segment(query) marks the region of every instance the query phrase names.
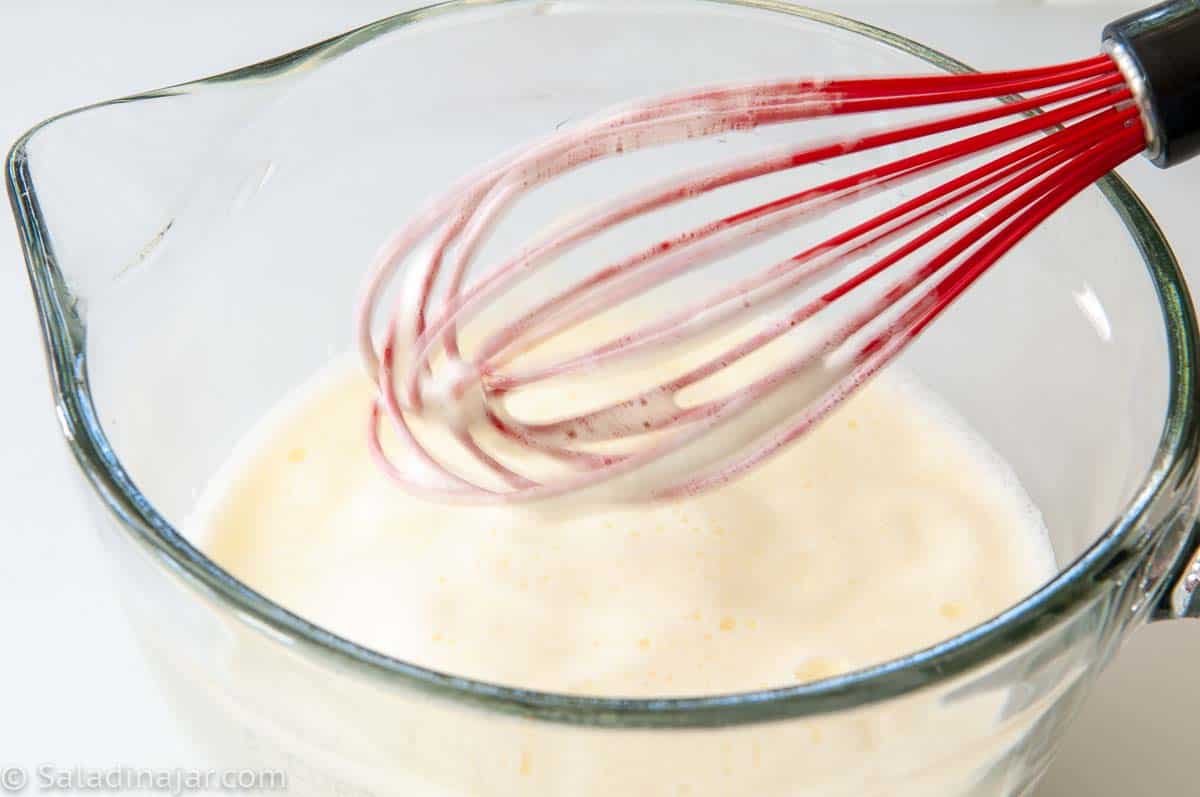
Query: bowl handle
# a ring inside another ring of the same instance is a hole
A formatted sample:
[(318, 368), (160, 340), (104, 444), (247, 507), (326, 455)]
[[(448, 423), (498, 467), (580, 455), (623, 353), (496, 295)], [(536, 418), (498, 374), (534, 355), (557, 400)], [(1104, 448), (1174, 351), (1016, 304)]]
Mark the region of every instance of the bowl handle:
[(1167, 571), (1165, 578), (1165, 586), (1158, 603), (1151, 616), (1151, 620), (1159, 620), (1189, 618), (1200, 618), (1200, 526), (1193, 525), (1180, 551)]

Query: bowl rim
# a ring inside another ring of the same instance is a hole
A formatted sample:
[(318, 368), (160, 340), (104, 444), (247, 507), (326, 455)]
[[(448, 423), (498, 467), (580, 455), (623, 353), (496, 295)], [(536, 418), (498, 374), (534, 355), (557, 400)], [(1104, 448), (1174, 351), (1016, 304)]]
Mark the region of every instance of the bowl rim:
[[(1154, 458), (1134, 497), (1090, 547), (1046, 585), (995, 617), (938, 644), (874, 666), (819, 681), (773, 689), (693, 697), (636, 699), (589, 697), (514, 688), (439, 672), (373, 651), (306, 621), (240, 583), (190, 544), (138, 490), (107, 441), (91, 400), (86, 373), (85, 325), (74, 309), (72, 296), (58, 267), (28, 165), (27, 144), (45, 127), (68, 116), (111, 105), (193, 93), (214, 85), (294, 76), (398, 29), (445, 14), (526, 3), (530, 0), (449, 0), (385, 18), (274, 58), (213, 76), (82, 107), (45, 119), (16, 140), (5, 161), (6, 184), (19, 231), (44, 340), (54, 396), (66, 440), (93, 489), (125, 529), (168, 570), (183, 578), (203, 596), (286, 644), (303, 648), (335, 665), (394, 686), (409, 687), (486, 709), (572, 724), (625, 728), (714, 727), (777, 720), (840, 711), (892, 698), (947, 681), (998, 658), (1070, 617), (1104, 590), (1156, 542), (1156, 535), (1138, 533), (1153, 526), (1159, 509), (1174, 506), (1182, 489), (1193, 485), (1200, 433), (1193, 408), (1198, 377), (1196, 320), (1181, 269), (1153, 218), (1133, 191), (1113, 172), (1097, 183), (1129, 233), (1150, 274), (1164, 318), (1170, 377), (1166, 417)], [(694, 0), (699, 3), (778, 13), (853, 33), (908, 54), (948, 72), (973, 72), (966, 64), (895, 33), (838, 14), (797, 6), (783, 0)]]

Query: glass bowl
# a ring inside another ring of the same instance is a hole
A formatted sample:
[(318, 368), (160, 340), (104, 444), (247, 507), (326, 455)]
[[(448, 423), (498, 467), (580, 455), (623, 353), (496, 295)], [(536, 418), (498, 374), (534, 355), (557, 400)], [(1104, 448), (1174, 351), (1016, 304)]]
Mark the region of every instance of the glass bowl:
[[(1094, 676), (1131, 631), (1149, 619), (1196, 615), (1196, 336), (1195, 319), (1179, 267), (1144, 206), (1115, 175), (1076, 199), (994, 270), (904, 356), (904, 367), (952, 404), (1011, 465), (1046, 518), (1060, 566), (1057, 577), (1004, 613), (941, 644), (847, 675), (771, 691), (665, 699), (601, 699), (518, 690), (423, 669), (354, 644), (287, 611), (227, 575), (178, 532), (200, 489), (238, 440), (273, 403), (351, 342), (349, 311), (371, 251), (408, 211), (471, 164), (601, 106), (690, 85), (769, 76), (966, 70), (966, 66), (909, 40), (845, 18), (767, 0), (527, 0), (488, 2), (463, 0), (391, 17), (299, 51), (226, 74), (79, 109), (48, 120), (21, 137), (7, 159), (7, 181), (46, 341), (54, 397), (66, 439), (85, 475), (135, 628), (179, 713), (221, 766), (281, 766), (300, 793), (462, 795), (530, 794), (1003, 795), (1028, 793)], [(730, 137), (729, 152), (762, 147), (764, 138)]]

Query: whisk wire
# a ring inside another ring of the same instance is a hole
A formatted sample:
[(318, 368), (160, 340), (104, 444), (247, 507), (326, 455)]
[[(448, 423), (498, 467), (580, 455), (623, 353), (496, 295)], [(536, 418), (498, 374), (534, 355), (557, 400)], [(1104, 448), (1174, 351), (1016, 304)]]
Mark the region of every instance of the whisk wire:
[[(640, 194), (626, 201), (627, 209), (610, 217), (598, 216), (587, 231), (579, 231), (568, 241), (552, 241), (501, 264), (462, 295), (449, 294), (439, 320), (424, 330), (413, 346), (416, 364), (424, 363), (441, 342), (441, 337), (451, 325), (465, 323), (498, 294), (529, 275), (555, 255), (562, 256), (570, 246), (631, 217), (726, 185), (766, 174), (968, 127), (1120, 85), (1120, 74), (1113, 73), (1041, 96), (929, 122), (923, 122), (860, 137), (852, 141), (838, 141), (798, 149), (750, 168), (738, 163), (721, 177), (674, 188), (647, 202)], [(659, 243), (597, 273), (574, 289), (579, 291), (607, 281), (615, 275), (632, 273), (666, 255), (700, 243), (717, 233), (789, 209), (806, 200), (859, 186), (865, 191), (868, 183), (886, 175), (886, 169), (917, 169), (935, 164), (938, 156), (963, 157), (971, 151), (1024, 135), (1110, 103), (1112, 98), (1099, 93), (1089, 102), (1066, 109), (1048, 111), (1039, 118), (1019, 120), (1001, 131), (991, 131), (939, 149), (936, 154), (925, 153), (881, 168), (879, 172), (862, 173), (760, 205)], [(420, 407), (416, 382), (420, 370), (410, 369), (406, 390), (411, 402)], [(543, 312), (540, 307), (526, 315), (528, 325), (540, 322)], [(496, 216), (483, 213), (481, 224), (492, 224)], [(489, 355), (494, 344), (484, 344), (485, 357)]]
[[(1027, 119), (951, 144), (878, 167), (874, 167), (785, 198), (790, 206), (833, 196), (806, 211), (831, 210), (838, 204), (848, 202), (908, 179), (920, 176), (928, 169), (1007, 142), (1040, 128), (1037, 122), (1055, 124), (1109, 105), (1120, 97), (1096, 95), (1035, 119)], [(631, 352), (653, 342), (653, 332), (644, 327), (609, 344), (596, 347), (585, 355), (532, 370), (493, 376), (490, 369), (483, 370), (481, 365), (490, 360), (497, 365), (504, 365), (503, 353), (492, 341), (503, 335), (512, 347), (514, 338), (506, 328), (482, 345), (476, 359), (482, 376), (491, 377), (494, 389), (510, 390), (533, 381), (559, 375), (581, 367), (593, 367), (618, 355)], [(539, 337), (527, 342), (527, 348), (534, 348), (562, 330), (592, 318), (598, 312), (710, 260), (702, 252), (688, 260), (679, 258), (675, 270), (659, 261), (659, 268), (651, 273), (653, 278), (630, 283), (595, 298), (574, 313), (562, 315), (553, 323), (542, 326)], [(537, 306), (513, 326), (527, 327), (546, 320), (565, 301), (622, 275), (625, 271), (647, 266), (650, 257), (664, 251), (679, 251), (711, 234), (709, 225), (643, 251), (644, 260), (629, 259), (607, 268)], [(713, 303), (739, 299), (763, 280), (791, 270), (806, 260), (802, 253), (758, 277), (740, 282), (714, 299)], [(686, 315), (694, 324), (701, 310), (693, 305), (670, 320), (675, 339), (680, 338), (689, 325), (678, 317)], [(720, 220), (731, 228), (750, 216), (746, 213)], [(841, 244), (840, 235), (813, 248), (828, 249)], [(734, 309), (738, 315), (746, 315), (752, 307), (743, 305)], [(649, 326), (664, 327), (665, 322)]]
[[(659, 469), (642, 497), (678, 496), (709, 489), (737, 477), (804, 433), (906, 347), (997, 260), (1070, 198), (1146, 145), (1140, 115), (1119, 71), (1106, 55), (1062, 65), (1001, 73), (752, 83), (687, 91), (598, 115), (529, 148), (505, 154), (434, 200), (380, 250), (360, 301), (358, 337), (365, 364), (379, 391), (369, 416), (369, 447), (387, 475), (416, 492), (445, 500), (475, 502), (535, 500), (601, 485), (642, 468)], [(494, 228), (519, 198), (561, 175), (610, 156), (690, 139), (814, 118), (994, 99), (1008, 102), (839, 140), (796, 146), (709, 167), (612, 199), (572, 222), (559, 224), (469, 283), (465, 279)], [(718, 218), (597, 269), (486, 335), (469, 355), (460, 350), (459, 331), (504, 294), (586, 241), (624, 222), (728, 186), (812, 164), (991, 123), (997, 126)], [(656, 287), (794, 227), (800, 222), (999, 148), (1012, 147), (787, 258), (598, 345), (534, 366), (514, 367), (517, 359), (562, 334)], [(797, 292), (908, 234), (882, 256), (696, 366), (600, 408), (535, 423), (509, 416), (505, 396), (536, 383), (618, 364), (624, 358), (699, 340), (795, 297)], [(806, 323), (960, 228), (956, 237), (894, 280), (805, 350), (726, 394), (685, 406), (679, 395)], [(406, 417), (439, 402), (460, 403), (479, 400), (478, 415), (459, 414), (450, 426), (452, 440), (488, 478), (461, 473), (414, 433)], [(694, 449), (703, 437), (768, 404), (780, 407), (774, 420), (746, 440)], [(559, 463), (558, 475), (536, 478), (516, 469), (488, 434)], [(776, 400), (816, 368), (824, 380), (814, 399), (794, 408)], [(373, 331), (386, 288), (410, 260), (409, 271), (377, 345)], [(588, 448), (595, 443), (644, 440), (641, 446), (612, 452)], [(386, 420), (396, 436), (386, 452), (380, 435)], [(435, 313), (431, 301), (439, 283), (445, 289)]]

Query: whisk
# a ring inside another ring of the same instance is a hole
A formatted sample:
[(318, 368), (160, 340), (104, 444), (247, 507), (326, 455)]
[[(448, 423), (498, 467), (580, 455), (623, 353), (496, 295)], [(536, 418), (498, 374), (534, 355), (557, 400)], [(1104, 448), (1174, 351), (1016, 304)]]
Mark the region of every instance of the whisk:
[[(1066, 202), (1119, 164), (1143, 151), (1162, 168), (1200, 152), (1200, 2), (1173, 0), (1107, 25), (1102, 55), (1056, 66), (1003, 72), (899, 77), (781, 80), (703, 87), (609, 110), (488, 163), (427, 205), (381, 248), (368, 276), (357, 315), (359, 346), (377, 390), (369, 415), (369, 447), (383, 470), (407, 490), (439, 500), (476, 503), (528, 501), (620, 485), (622, 498), (671, 498), (711, 489), (736, 478), (801, 436), (891, 361), (1003, 255)], [(477, 261), (494, 229), (518, 200), (575, 169), (622, 154), (786, 123), (991, 99), (1005, 101), (895, 127), (803, 143), (702, 168), (618, 195), (552, 225), (478, 273)], [(479, 328), (525, 281), (541, 278), (581, 246), (621, 224), (747, 181), (958, 131), (970, 134), (827, 180), (668, 235), (568, 282), (510, 318)], [(778, 262), (746, 269), (735, 278), (679, 291), (677, 307), (600, 339), (586, 349), (523, 365), (530, 352), (652, 290), (804, 223), (934, 174), (941, 180)], [(544, 382), (601, 373), (625, 363), (651, 364), (688, 344), (720, 344), (698, 362), (596, 407), (546, 419), (522, 418), (509, 408), (513, 396)], [(731, 389), (690, 403), (680, 397), (790, 335), (805, 341)], [(861, 305), (826, 322), (852, 296)], [(415, 428), (421, 425), (442, 429), (441, 443)], [(751, 318), (763, 323), (738, 335)], [(800, 400), (795, 385), (810, 385)]]

